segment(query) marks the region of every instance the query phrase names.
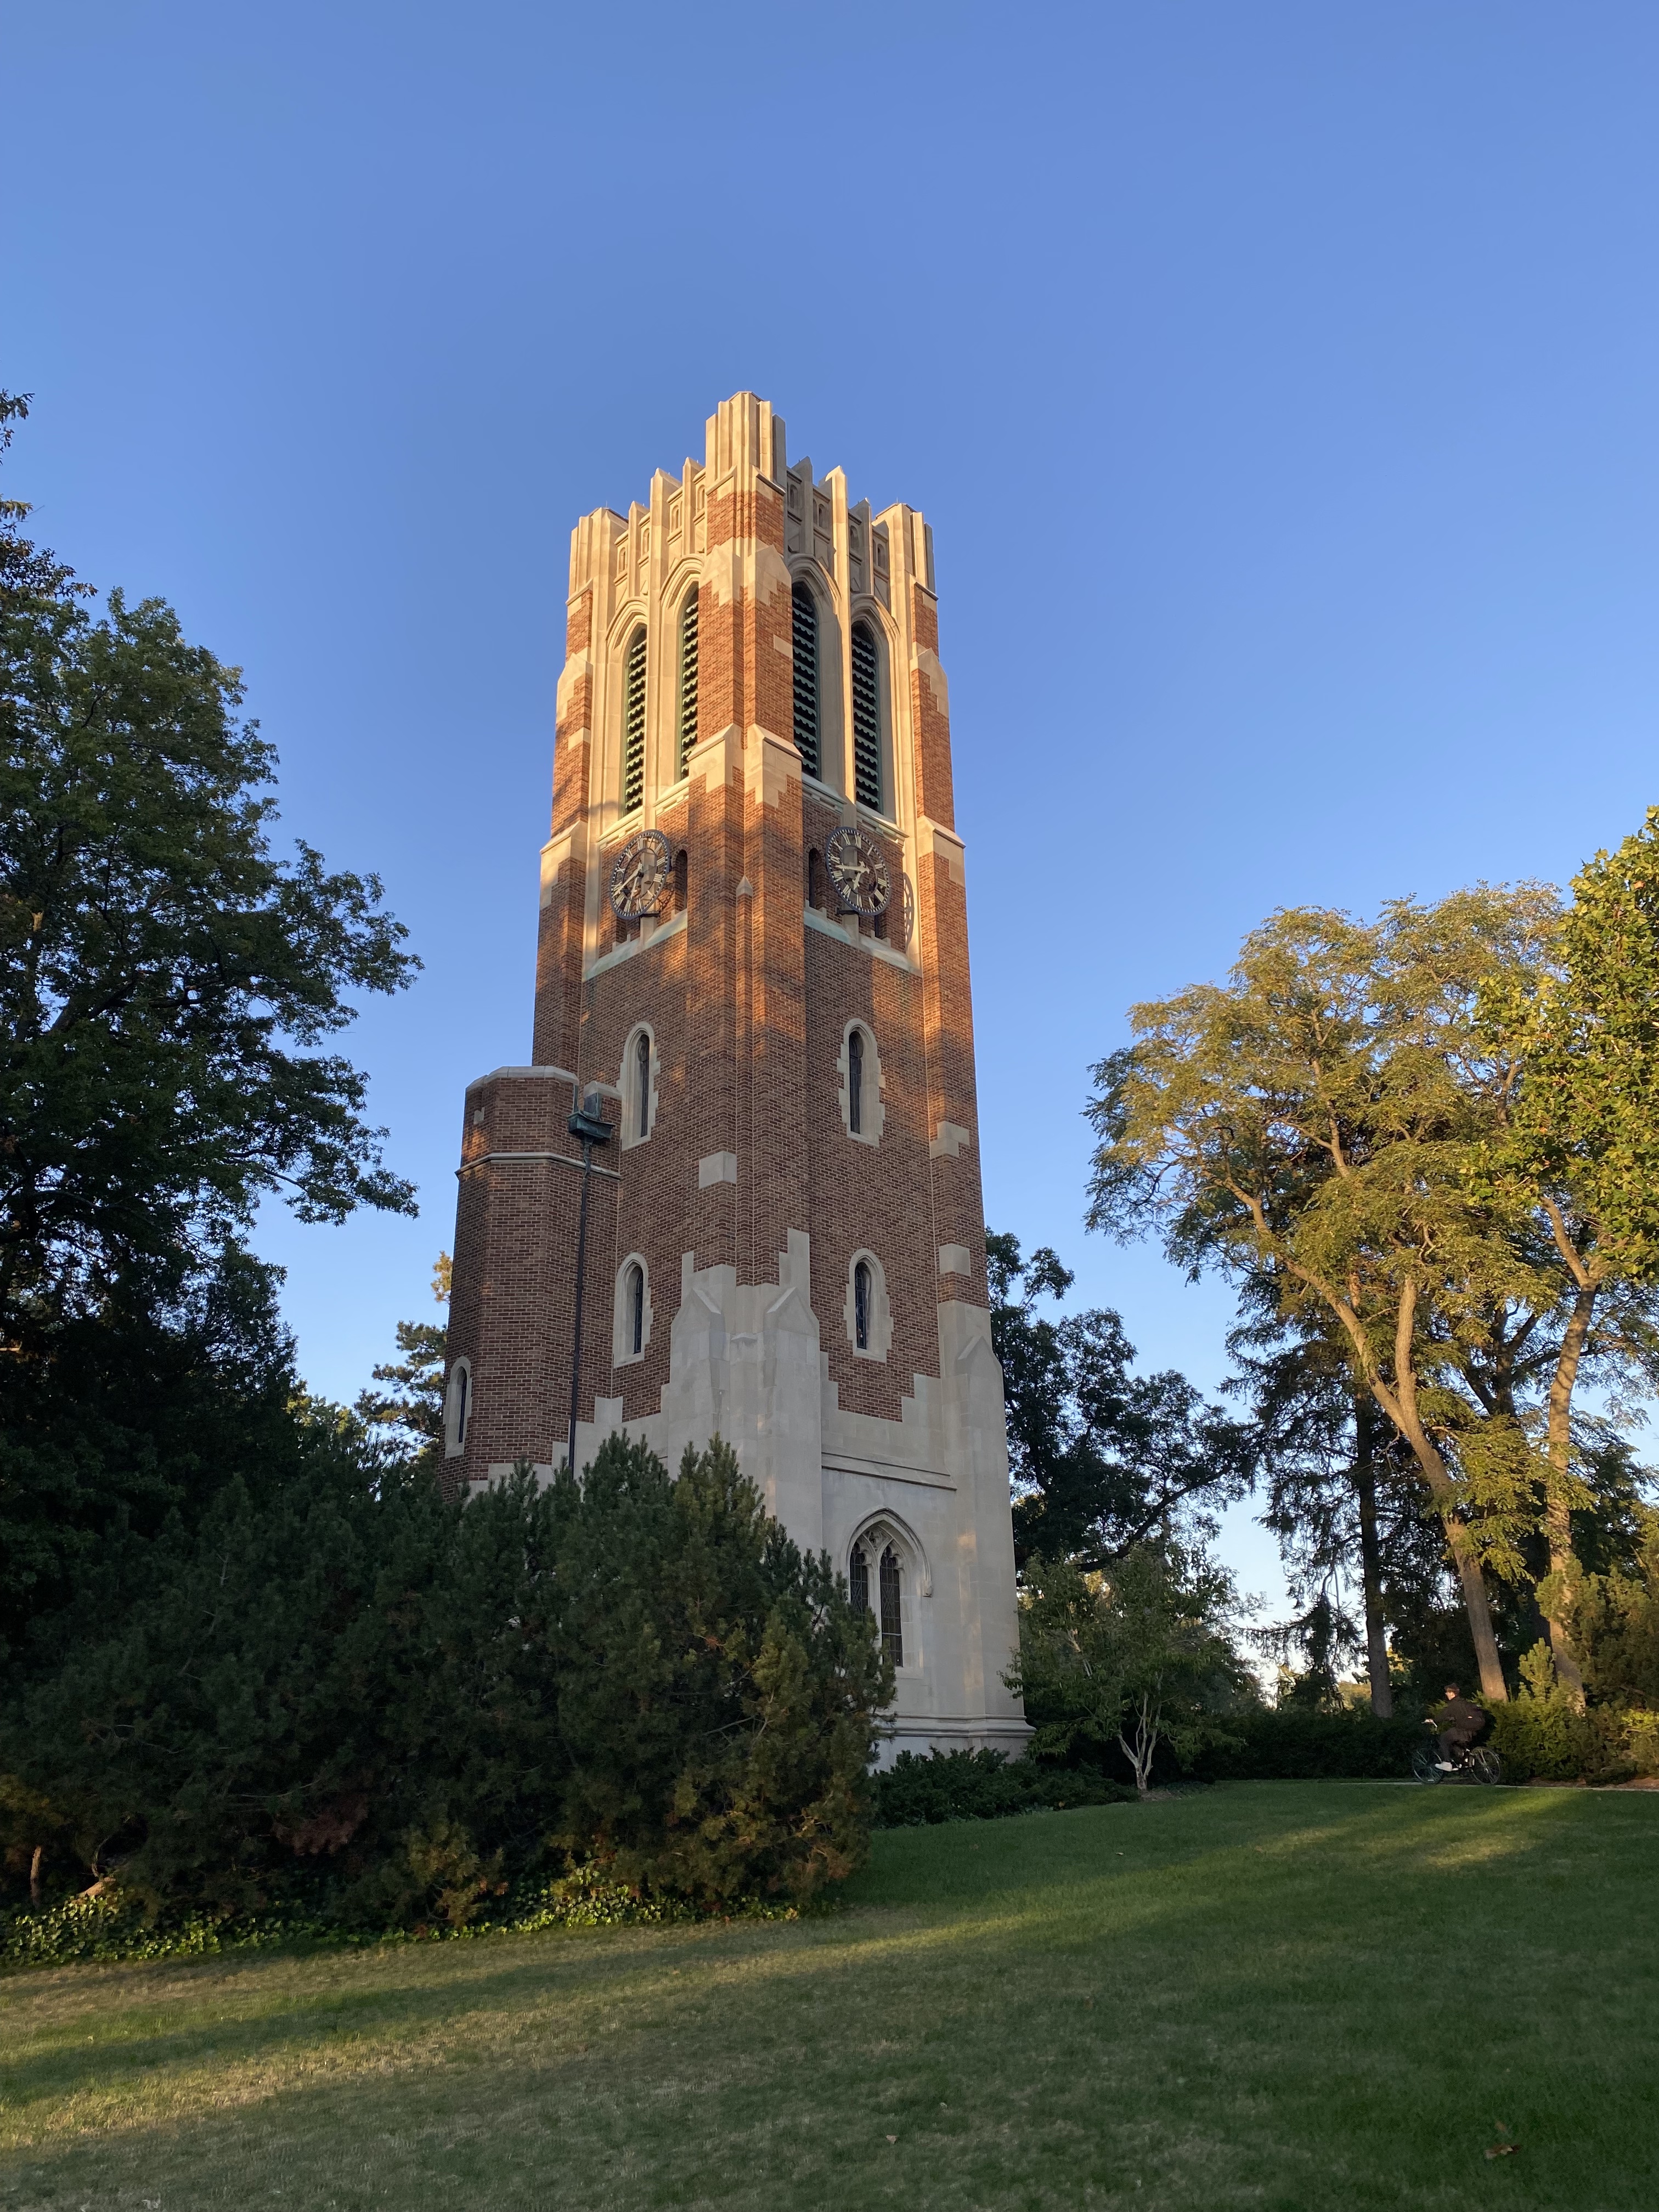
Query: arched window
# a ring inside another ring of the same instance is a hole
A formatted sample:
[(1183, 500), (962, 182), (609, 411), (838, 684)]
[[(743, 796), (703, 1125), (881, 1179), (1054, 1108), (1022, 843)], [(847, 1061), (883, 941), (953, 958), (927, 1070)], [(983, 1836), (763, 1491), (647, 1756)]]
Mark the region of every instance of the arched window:
[(445, 1454), (447, 1457), (459, 1456), (465, 1449), (471, 1404), (471, 1388), (470, 1364), (465, 1358), (454, 1362), (450, 1374), (445, 1411)]
[(872, 1031), (861, 1020), (848, 1022), (836, 1067), (839, 1110), (843, 1127), (849, 1138), (870, 1146), (878, 1146), (884, 1132), (885, 1109), (882, 1094), (884, 1079), (879, 1047)]
[(630, 1033), (623, 1043), (620, 1071), (621, 1103), (619, 1137), (624, 1151), (649, 1139), (653, 1131), (655, 1099), (653, 1093), (661, 1069), (650, 1026), (642, 1023)]
[(883, 1266), (878, 1257), (866, 1247), (849, 1255), (842, 1311), (846, 1340), (854, 1358), (884, 1363), (889, 1358), (894, 1339), (894, 1322)]
[(868, 1559), (861, 1544), (854, 1546), (849, 1564), (849, 1594), (852, 1611), (856, 1614), (869, 1614), (870, 1606)]
[(687, 595), (682, 609), (679, 646), (680, 657), (678, 735), (678, 774), (684, 775), (688, 755), (696, 743), (698, 672), (698, 589), (694, 586)]
[(806, 771), (817, 778), (820, 774), (820, 745), (817, 617), (815, 599), (810, 586), (797, 581), (793, 588), (793, 738)]
[(650, 1135), (652, 1052), (651, 1038), (648, 1031), (641, 1030), (635, 1043), (635, 1111), (636, 1137), (642, 1140)]
[(612, 1320), (612, 1364), (618, 1367), (641, 1359), (651, 1340), (653, 1315), (648, 1270), (643, 1255), (637, 1251), (626, 1255), (616, 1275)]
[(850, 642), (855, 795), (859, 801), (879, 812), (882, 809), (882, 719), (880, 702), (881, 677), (879, 648), (872, 628), (861, 619), (853, 626)]
[(901, 1598), (901, 1569), (895, 1548), (890, 1544), (882, 1552), (878, 1572), (881, 1641), (884, 1653), (896, 1668), (903, 1664)]
[(623, 766), (622, 808), (626, 814), (641, 805), (643, 795), (645, 755), (647, 639), (643, 627), (635, 630), (629, 644), (626, 658), (623, 732)]

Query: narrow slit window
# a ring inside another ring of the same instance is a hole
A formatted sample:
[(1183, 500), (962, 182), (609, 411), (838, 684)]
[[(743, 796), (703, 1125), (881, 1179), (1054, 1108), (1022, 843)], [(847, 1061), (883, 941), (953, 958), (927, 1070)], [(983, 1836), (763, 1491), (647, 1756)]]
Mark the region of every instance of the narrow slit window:
[(458, 1367), (456, 1377), (456, 1409), (455, 1439), (458, 1448), (465, 1448), (468, 1419), (470, 1372), (464, 1364)]
[(678, 715), (678, 774), (684, 775), (688, 757), (696, 742), (698, 669), (698, 589), (694, 586), (686, 597), (681, 615)]
[(890, 1545), (884, 1549), (879, 1564), (880, 1633), (884, 1653), (896, 1668), (903, 1663), (901, 1603), (901, 1570), (895, 1550)]
[(864, 1043), (862, 1032), (856, 1026), (848, 1032), (848, 1123), (851, 1134), (862, 1134), (862, 1101), (864, 1067)]
[(631, 812), (642, 803), (645, 758), (647, 642), (645, 629), (636, 629), (629, 645), (625, 670), (622, 806), (624, 813)]
[(650, 1135), (651, 1041), (648, 1032), (641, 1030), (638, 1037), (635, 1048), (636, 1096), (635, 1135), (642, 1140)]
[(862, 1352), (869, 1350), (872, 1285), (871, 1270), (867, 1262), (861, 1260), (856, 1265), (854, 1272), (854, 1339), (856, 1347)]
[(674, 912), (682, 913), (687, 910), (689, 893), (689, 865), (687, 850), (682, 847), (676, 855), (674, 865)]
[(868, 1561), (862, 1546), (854, 1546), (851, 1556), (849, 1571), (849, 1593), (852, 1609), (856, 1614), (868, 1614), (871, 1611)]
[(880, 696), (881, 678), (879, 650), (874, 633), (866, 621), (854, 623), (850, 639), (855, 796), (860, 802), (879, 812), (882, 809), (882, 757)]
[(642, 1352), (644, 1338), (645, 1281), (643, 1268), (636, 1262), (629, 1270), (627, 1288), (628, 1302), (627, 1315), (628, 1339), (630, 1352), (636, 1356)]
[(810, 587), (799, 582), (793, 588), (793, 738), (806, 771), (817, 778), (820, 774), (818, 660), (818, 635), (816, 603)]

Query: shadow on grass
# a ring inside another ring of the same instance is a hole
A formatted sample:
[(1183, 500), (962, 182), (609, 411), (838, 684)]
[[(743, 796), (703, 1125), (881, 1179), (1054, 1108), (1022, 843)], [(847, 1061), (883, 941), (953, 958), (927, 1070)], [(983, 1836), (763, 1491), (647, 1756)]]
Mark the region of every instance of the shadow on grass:
[[(1651, 2153), (1640, 2125), (1658, 1959), (1647, 1905), (1659, 1867), (1659, 1807), (1650, 1799), (1420, 1791), (1355, 1784), (1233, 1784), (1193, 1798), (885, 1834), (835, 1918), (715, 1929), (566, 1932), (450, 1947), (72, 1970), (6, 1984), (0, 2087), (15, 2146), (33, 2151), (33, 2179), (0, 2186), (0, 2204), (143, 2203), (132, 2175), (169, 2176), (167, 2209), (234, 2201), (276, 2154), (300, 2161), (284, 2199), (309, 2205), (424, 2203), (447, 2176), (453, 2203), (757, 2206), (1105, 2204), (1143, 2175), (1136, 2207), (1459, 2206), (1491, 2177), (1460, 2136), (1458, 2182), (1445, 2180), (1443, 2082), (1570, 2160), (1595, 2153), (1600, 2192), (1574, 2197), (1548, 2174), (1503, 2179), (1506, 2204), (1645, 2205)], [(537, 2195), (534, 2174), (554, 2132), (569, 2166), (562, 2196)], [(849, 2141), (883, 2158), (891, 2135), (907, 2146), (890, 2166), (845, 2170)], [(351, 2189), (318, 2195), (349, 2148)]]

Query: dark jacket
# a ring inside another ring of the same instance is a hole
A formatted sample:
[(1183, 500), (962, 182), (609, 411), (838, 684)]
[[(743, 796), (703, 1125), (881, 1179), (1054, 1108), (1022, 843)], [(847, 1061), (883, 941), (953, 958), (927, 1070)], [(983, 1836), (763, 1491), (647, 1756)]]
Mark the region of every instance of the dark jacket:
[(1466, 1744), (1473, 1741), (1489, 1718), (1485, 1710), (1468, 1698), (1460, 1696), (1448, 1701), (1435, 1717), (1437, 1729), (1443, 1738)]

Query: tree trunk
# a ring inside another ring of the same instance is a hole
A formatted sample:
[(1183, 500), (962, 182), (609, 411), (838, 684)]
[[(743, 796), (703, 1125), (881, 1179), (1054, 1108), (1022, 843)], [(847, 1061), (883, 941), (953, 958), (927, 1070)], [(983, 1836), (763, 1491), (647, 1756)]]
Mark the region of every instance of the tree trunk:
[(1482, 1695), (1490, 1703), (1507, 1703), (1507, 1692), (1480, 1561), (1464, 1525), (1455, 1515), (1444, 1516), (1448, 1538), (1460, 1579), (1480, 1674)]
[(31, 1905), (38, 1910), (41, 1903), (40, 1872), (45, 1846), (38, 1844), (34, 1847), (30, 1865), (29, 1881)]
[(1415, 1455), (1444, 1528), (1462, 1593), (1484, 1698), (1490, 1704), (1507, 1703), (1507, 1692), (1478, 1553), (1454, 1507), (1455, 1488), (1443, 1461), (1415, 1413), (1414, 1391), (1396, 1393), (1378, 1382), (1372, 1387), (1378, 1403), (1394, 1422)]
[(1355, 1395), (1356, 1452), (1354, 1477), (1358, 1502), (1368, 1672), (1373, 1711), (1381, 1718), (1392, 1717), (1393, 1700), (1382, 1598), (1375, 1469), (1376, 1411), (1370, 1392), (1362, 1389)]
[(1547, 1437), (1549, 1474), (1546, 1499), (1545, 1522), (1553, 1598), (1544, 1613), (1558, 1680), (1580, 1711), (1584, 1705), (1583, 1678), (1565, 1615), (1577, 1565), (1572, 1548), (1569, 1484), (1571, 1468), (1571, 1413), (1573, 1391), (1600, 1285), (1581, 1267), (1573, 1310), (1564, 1338), (1550, 1391)]

